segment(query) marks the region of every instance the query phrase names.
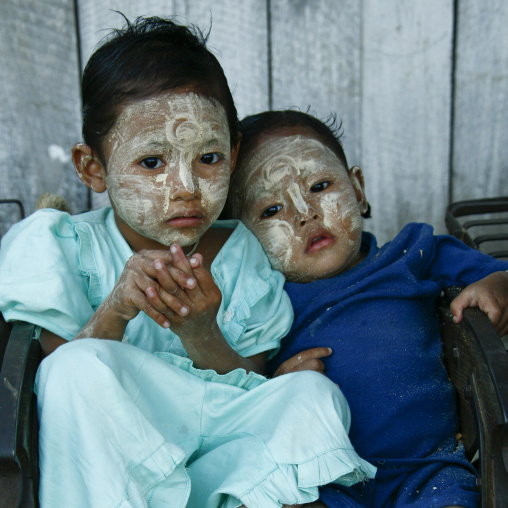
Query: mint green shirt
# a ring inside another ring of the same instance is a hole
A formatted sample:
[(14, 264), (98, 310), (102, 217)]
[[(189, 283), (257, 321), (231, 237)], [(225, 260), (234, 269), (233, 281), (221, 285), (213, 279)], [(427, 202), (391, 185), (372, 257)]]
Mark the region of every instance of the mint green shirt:
[[(133, 252), (117, 228), (111, 207), (75, 215), (48, 209), (41, 210), (13, 226), (3, 239), (0, 250), (0, 308), (6, 320), (21, 320), (33, 323), (68, 340), (78, 333), (109, 294)], [(222, 301), (217, 317), (218, 324), (228, 342), (241, 356), (251, 356), (264, 351), (277, 352), (282, 337), (289, 331), (293, 317), (291, 304), (283, 289), (284, 279), (280, 273), (272, 270), (259, 242), (240, 221), (218, 221), (213, 227), (235, 229), (213, 262), (211, 269), (212, 275), (222, 294)], [(168, 352), (187, 357), (178, 335), (161, 327), (141, 311), (138, 316), (129, 322), (124, 337), (125, 341), (151, 352)]]

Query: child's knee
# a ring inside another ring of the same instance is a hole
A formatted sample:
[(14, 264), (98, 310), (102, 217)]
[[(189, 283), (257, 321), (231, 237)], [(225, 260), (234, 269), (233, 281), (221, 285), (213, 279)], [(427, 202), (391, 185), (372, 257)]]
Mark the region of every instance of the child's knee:
[(288, 378), (289, 391), (295, 395), (301, 395), (304, 402), (307, 407), (315, 407), (318, 412), (319, 408), (329, 407), (333, 405), (338, 416), (345, 422), (349, 422), (350, 416), (349, 406), (344, 396), (338, 386), (324, 375), (314, 371), (302, 371), (291, 374), (287, 374)]
[(36, 384), (37, 397), (41, 397), (48, 388), (53, 392), (57, 391), (61, 393), (66, 390), (84, 389), (94, 379), (98, 381), (99, 374), (103, 365), (96, 350), (95, 339), (83, 339), (60, 346), (57, 350), (43, 360), (40, 365), (37, 373)]

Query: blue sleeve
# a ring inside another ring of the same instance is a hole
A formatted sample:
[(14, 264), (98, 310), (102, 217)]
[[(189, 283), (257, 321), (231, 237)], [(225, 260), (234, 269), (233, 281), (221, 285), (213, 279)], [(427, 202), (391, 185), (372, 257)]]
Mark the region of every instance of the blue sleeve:
[(0, 251), (0, 309), (7, 321), (22, 320), (38, 325), (68, 340), (72, 339), (89, 319), (94, 312), (88, 298), (88, 288), (86, 274), (80, 273), (78, 259), (79, 241), (68, 214), (53, 210), (41, 210), (13, 226), (2, 240)]
[(504, 271), (508, 270), (508, 262), (496, 259), (469, 247), (459, 240), (449, 235), (437, 235), (435, 238), (435, 256), (429, 270), (429, 275), (432, 280), (436, 280), (440, 282), (445, 286), (456, 285), (468, 285), (481, 279), (497, 271)]

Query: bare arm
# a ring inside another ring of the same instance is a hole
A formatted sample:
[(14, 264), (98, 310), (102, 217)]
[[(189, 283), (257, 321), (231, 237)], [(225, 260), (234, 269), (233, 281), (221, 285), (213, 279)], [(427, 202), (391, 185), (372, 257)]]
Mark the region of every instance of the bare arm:
[[(128, 322), (132, 319), (141, 311), (145, 312), (148, 316), (164, 328), (169, 328), (169, 322), (166, 317), (151, 306), (146, 293), (150, 288), (164, 295), (164, 291), (160, 286), (156, 278), (157, 274), (153, 266), (153, 260), (163, 258), (168, 264), (168, 270), (174, 280), (185, 287), (189, 285), (189, 276), (177, 268), (171, 265), (171, 254), (167, 251), (141, 251), (129, 259), (121, 275), (107, 298), (99, 307), (82, 329), (72, 340), (94, 337), (93, 338), (122, 341)], [(58, 347), (68, 341), (44, 329), (41, 333), (41, 346), (44, 356), (49, 355)], [(166, 299), (174, 313), (181, 313), (183, 305), (177, 298), (171, 295), (166, 295)]]

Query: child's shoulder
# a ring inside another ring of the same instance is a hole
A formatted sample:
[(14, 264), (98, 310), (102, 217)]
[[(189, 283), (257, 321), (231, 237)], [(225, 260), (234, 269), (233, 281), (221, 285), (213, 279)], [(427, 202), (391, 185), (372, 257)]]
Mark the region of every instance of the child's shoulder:
[(225, 221), (218, 221), (209, 229), (207, 233), (214, 234), (219, 231), (223, 231), (222, 235), (226, 240), (222, 245), (215, 258), (213, 264), (214, 271), (228, 272), (235, 271), (245, 272), (244, 275), (253, 274), (262, 279), (267, 279), (275, 274), (283, 278), (282, 274), (273, 270), (265, 253), (260, 243), (254, 234), (239, 220), (229, 220)]
[(24, 219), (13, 225), (10, 231), (14, 231), (23, 230), (29, 228), (40, 228), (63, 229), (77, 223), (105, 223), (111, 211), (110, 207), (84, 212), (79, 214), (73, 215), (65, 211), (58, 210), (51, 208), (43, 208), (36, 211)]
[[(25, 252), (32, 249), (42, 253), (46, 249), (63, 248), (63, 244), (69, 246), (69, 241), (74, 244), (78, 239), (79, 234), (77, 230), (87, 223), (91, 228), (98, 224), (106, 224), (110, 219), (109, 208), (101, 209), (88, 212), (82, 214), (72, 215), (67, 212), (53, 209), (45, 208), (37, 211), (12, 226), (2, 239), (2, 252), (7, 250)], [(35, 244), (37, 248), (33, 249)]]

